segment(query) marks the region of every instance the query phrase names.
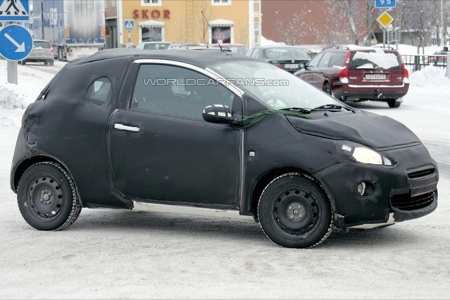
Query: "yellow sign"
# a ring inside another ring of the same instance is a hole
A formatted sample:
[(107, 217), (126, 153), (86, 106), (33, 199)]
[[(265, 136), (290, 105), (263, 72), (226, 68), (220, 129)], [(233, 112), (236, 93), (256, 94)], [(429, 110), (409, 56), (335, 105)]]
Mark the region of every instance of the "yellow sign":
[(390, 14), (385, 11), (377, 18), (377, 21), (385, 28), (389, 26), (394, 20), (394, 19)]

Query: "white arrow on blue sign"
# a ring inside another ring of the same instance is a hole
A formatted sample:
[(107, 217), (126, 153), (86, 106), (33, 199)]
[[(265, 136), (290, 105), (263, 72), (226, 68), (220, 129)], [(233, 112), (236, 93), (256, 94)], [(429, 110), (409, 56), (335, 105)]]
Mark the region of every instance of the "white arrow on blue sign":
[(8, 60), (14, 61), (18, 61), (23, 59), (27, 57), (30, 53), (33, 47), (33, 41), (32, 37), (30, 33), (25, 27), (18, 25), (12, 24), (4, 27), (0, 32), (0, 54)]
[(30, 17), (29, 14), (29, 0), (0, 0), (0, 21), (28, 21)]
[(395, 8), (396, 6), (396, 0), (375, 0), (375, 8)]
[(125, 20), (124, 25), (125, 29), (129, 31), (133, 30), (134, 28), (134, 20)]

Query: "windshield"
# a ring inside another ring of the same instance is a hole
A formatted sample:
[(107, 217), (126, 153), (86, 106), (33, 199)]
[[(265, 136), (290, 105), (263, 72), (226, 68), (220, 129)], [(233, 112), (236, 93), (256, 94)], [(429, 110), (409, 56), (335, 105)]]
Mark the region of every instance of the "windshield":
[(270, 109), (284, 109), (288, 108), (313, 109), (328, 104), (342, 105), (342, 103), (288, 72), (268, 63), (250, 60), (240, 60), (238, 61), (218, 63), (209, 68), (222, 75), (226, 79), (265, 104)]
[(275, 47), (277, 48), (272, 48), (264, 49), (263, 51), (265, 59), (266, 58), (272, 60), (309, 60), (309, 55), (303, 50), (299, 48), (288, 47), (284, 48), (280, 47)]
[(350, 70), (365, 69), (371, 69), (394, 70), (402, 70), (401, 62), (395, 53), (391, 53), (382, 51), (356, 51), (352, 56), (349, 67)]

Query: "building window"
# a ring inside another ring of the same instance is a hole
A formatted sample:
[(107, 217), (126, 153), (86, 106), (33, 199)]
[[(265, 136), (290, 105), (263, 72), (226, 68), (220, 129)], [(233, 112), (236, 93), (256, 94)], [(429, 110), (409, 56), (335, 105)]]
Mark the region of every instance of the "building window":
[(158, 41), (162, 41), (163, 32), (162, 31), (162, 27), (157, 26), (159, 27), (153, 26), (155, 27), (143, 27), (141, 28), (142, 42), (149, 42)]
[(149, 20), (147, 21), (139, 22), (139, 42), (151, 42), (158, 41), (156, 42), (164, 41), (165, 37), (165, 23), (160, 21), (153, 20)]
[(161, 6), (162, 4), (162, 0), (141, 0), (141, 5), (144, 6)]
[(212, 44), (219, 43), (231, 43), (231, 27), (229, 26), (213, 26), (211, 27), (212, 33)]
[(231, 0), (211, 0), (213, 6), (214, 5), (231, 5)]

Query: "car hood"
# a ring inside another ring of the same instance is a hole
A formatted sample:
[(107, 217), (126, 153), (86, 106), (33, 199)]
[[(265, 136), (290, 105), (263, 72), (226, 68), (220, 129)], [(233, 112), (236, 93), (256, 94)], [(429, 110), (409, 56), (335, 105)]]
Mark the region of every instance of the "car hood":
[(355, 113), (327, 113), (325, 118), (314, 118), (314, 113), (312, 116), (312, 121), (290, 116), (287, 117), (294, 128), (298, 131), (303, 133), (331, 139), (342, 140), (348, 140), (365, 145), (377, 150), (382, 150), (400, 146), (412, 145), (422, 143), (415, 134), (403, 124), (388, 117), (365, 112), (357, 112)]

